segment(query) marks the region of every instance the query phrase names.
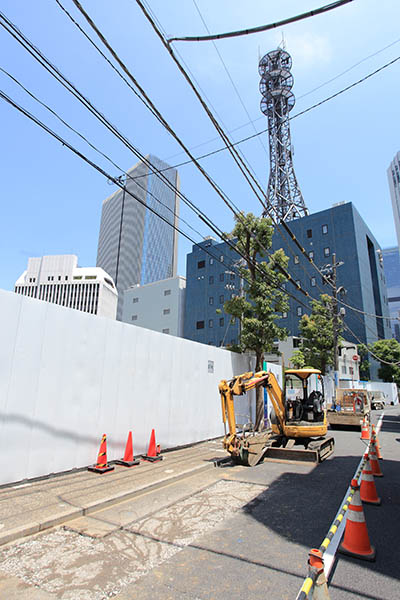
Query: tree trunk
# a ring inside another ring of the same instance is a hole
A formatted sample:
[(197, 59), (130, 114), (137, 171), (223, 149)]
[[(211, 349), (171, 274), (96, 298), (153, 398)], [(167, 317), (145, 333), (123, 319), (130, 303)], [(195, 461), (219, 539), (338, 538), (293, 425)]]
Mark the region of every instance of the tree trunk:
[[(256, 408), (255, 431), (261, 431), (264, 427), (264, 389), (261, 385), (260, 387), (256, 388)], [(261, 371), (263, 368), (263, 353), (256, 352), (256, 363), (255, 372)]]

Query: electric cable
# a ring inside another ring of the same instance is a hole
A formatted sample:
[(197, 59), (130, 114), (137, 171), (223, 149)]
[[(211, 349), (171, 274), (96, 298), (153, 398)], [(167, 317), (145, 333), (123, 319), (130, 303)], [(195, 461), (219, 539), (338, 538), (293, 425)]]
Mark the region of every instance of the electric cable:
[[(239, 221), (243, 220), (239, 210), (215, 182), (211, 178), (203, 168), (190, 153), (182, 141), (167, 123), (143, 89), (136, 80), (97, 27), (93, 21), (77, 0), (72, 0), (95, 32), (109, 51), (113, 57), (135, 85), (140, 91), (159, 116), (166, 128), (191, 158), (196, 166), (228, 207)], [(281, 265), (276, 265), (278, 269), (288, 280), (295, 288), (306, 296), (309, 296), (308, 292), (301, 287)], [(261, 248), (270, 256), (269, 251), (260, 244)], [(253, 233), (249, 232), (252, 237), (255, 237)]]
[[(386, 364), (390, 366), (394, 366), (396, 367), (400, 366), (400, 362), (395, 363), (389, 362), (379, 357), (371, 351), (369, 347), (367, 346), (369, 354), (378, 361), (384, 364)], [(348, 325), (344, 323), (345, 328), (348, 330), (359, 343), (365, 346), (366, 344), (359, 339), (354, 333)]]
[(276, 28), (298, 21), (318, 15), (340, 7), (354, 0), (337, 0), (337, 1), (313, 10), (276, 22), (256, 27), (226, 33), (203, 36), (172, 37), (168, 39), (168, 43), (179, 41), (188, 42), (198, 42), (229, 38), (247, 35), (261, 32)]
[[(293, 282), (294, 281), (289, 274), (284, 273), (288, 280)], [(300, 292), (301, 290), (297, 283), (296, 286), (299, 290)], [(293, 298), (298, 302), (300, 301), (296, 298)], [(308, 293), (304, 294), (309, 296), (309, 294)], [(59, 2), (58, 3), (59, 5)], [(290, 276), (287, 276), (288, 275)]]
[[(108, 173), (101, 167), (94, 162), (73, 146), (41, 121), (26, 109), (21, 106), (2, 91), (0, 89), (0, 98), (4, 100), (33, 122), (44, 130), (72, 152), (109, 180), (123, 190), (124, 186), (117, 178)], [(125, 192), (147, 208), (151, 212), (157, 216), (171, 227), (190, 241), (196, 246), (200, 245), (175, 225), (169, 222), (166, 218), (161, 215), (132, 192), (125, 188)], [(278, 285), (261, 269), (257, 263), (252, 263), (253, 267), (260, 272), (264, 281), (279, 291), (301, 303), (298, 299), (289, 292)], [(228, 238), (223, 240), (240, 256), (246, 260), (246, 257), (235, 246)], [(215, 255), (211, 254), (206, 247), (200, 246), (204, 251), (215, 259)], [(241, 278), (250, 283), (246, 278), (236, 271)], [(307, 305), (303, 304), (307, 309)]]
[[(343, 76), (361, 64), (400, 42), (400, 37), (389, 44), (369, 55), (368, 55), (328, 80), (320, 84), (316, 87), (296, 97), (297, 101), (315, 92)], [(265, 115), (261, 115), (254, 119), (250, 119), (249, 121), (230, 130), (227, 132), (230, 134), (249, 126), (265, 118)], [(191, 147), (192, 150), (219, 140), (219, 136), (217, 136), (208, 140)], [(181, 151), (180, 153), (170, 156), (167, 160), (168, 160), (183, 153)], [(156, 18), (153, 13), (152, 12), (154, 18)], [(196, 157), (199, 159), (202, 157)]]
[[(229, 80), (242, 107), (252, 126), (255, 133), (257, 129), (251, 119), (251, 117), (236, 85), (217, 45), (215, 41), (212, 41), (213, 46), (217, 54), (224, 69)], [(210, 31), (197, 3), (196, 0), (192, 0), (194, 5), (203, 24), (209, 35)], [(263, 140), (259, 137), (258, 139), (263, 150), (268, 157), (267, 150), (264, 145)]]

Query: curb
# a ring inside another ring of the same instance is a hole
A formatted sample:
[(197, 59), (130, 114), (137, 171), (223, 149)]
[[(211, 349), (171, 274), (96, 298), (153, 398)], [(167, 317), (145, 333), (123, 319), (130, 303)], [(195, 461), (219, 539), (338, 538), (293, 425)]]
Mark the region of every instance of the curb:
[(65, 511), (54, 514), (49, 518), (39, 522), (33, 522), (23, 526), (12, 529), (0, 534), (0, 546), (27, 536), (38, 533), (80, 517), (86, 516), (108, 507), (136, 497), (149, 492), (159, 489), (208, 469), (215, 469), (213, 462), (205, 464), (202, 464), (182, 472), (171, 477), (167, 477), (136, 489), (120, 493), (116, 495), (105, 497), (97, 501), (89, 502), (84, 506), (77, 508), (71, 506), (69, 511)]

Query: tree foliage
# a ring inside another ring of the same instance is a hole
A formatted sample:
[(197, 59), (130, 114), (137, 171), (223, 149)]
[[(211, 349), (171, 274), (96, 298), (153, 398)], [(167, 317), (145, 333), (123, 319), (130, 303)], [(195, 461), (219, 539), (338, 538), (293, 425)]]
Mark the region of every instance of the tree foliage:
[[(223, 304), (225, 312), (239, 319), (241, 325), (239, 347), (241, 351), (253, 351), (256, 356), (256, 371), (262, 370), (264, 353), (274, 351), (274, 340), (284, 340), (287, 336), (286, 330), (278, 326), (276, 322), (280, 317), (282, 312), (288, 311), (287, 295), (278, 288), (287, 278), (279, 271), (279, 267), (287, 268), (288, 258), (282, 249), (276, 251), (267, 255), (263, 248), (269, 249), (272, 244), (272, 236), (274, 230), (271, 219), (255, 216), (251, 213), (241, 213), (240, 218), (235, 219), (236, 223), (231, 235), (237, 249), (244, 258), (239, 260), (237, 269), (243, 281), (243, 292)], [(255, 427), (259, 429), (263, 420), (263, 389), (258, 387), (257, 394), (256, 419)]]
[(360, 379), (365, 380), (370, 380), (370, 363), (368, 359), (369, 355), (369, 351), (368, 347), (364, 344), (359, 344), (357, 347), (359, 358), (360, 356), (360, 363), (359, 367)]
[[(379, 340), (369, 346), (371, 351), (379, 358), (391, 363), (400, 363), (400, 344), (396, 339), (392, 338), (390, 339)], [(400, 366), (392, 366), (381, 362), (381, 366), (378, 371), (378, 375), (383, 381), (388, 382), (394, 381), (400, 387)]]
[[(291, 360), (295, 366), (300, 365), (309, 365), (325, 374), (327, 367), (334, 365), (334, 301), (332, 297), (323, 293), (318, 300), (312, 300), (311, 304), (312, 310), (310, 315), (305, 314), (301, 317), (299, 328), (302, 339), (302, 347), (295, 352)], [(339, 323), (338, 328), (338, 333), (342, 329)]]

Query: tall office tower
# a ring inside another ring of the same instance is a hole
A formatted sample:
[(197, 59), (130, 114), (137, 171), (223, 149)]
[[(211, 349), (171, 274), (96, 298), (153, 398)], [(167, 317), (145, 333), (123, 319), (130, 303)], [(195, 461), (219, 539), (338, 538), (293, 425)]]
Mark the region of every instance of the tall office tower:
[(96, 267), (78, 267), (78, 260), (76, 255), (53, 255), (40, 257), (29, 258), (27, 270), (16, 281), (14, 289), (16, 293), (92, 314), (115, 319), (118, 299), (116, 288), (112, 280), (103, 269)]
[(398, 245), (400, 250), (400, 152), (397, 152), (387, 171), (393, 211)]
[(292, 147), (289, 120), (289, 114), (295, 103), (295, 98), (291, 89), (293, 85), (293, 77), (290, 71), (292, 64), (291, 56), (283, 49), (279, 48), (266, 54), (259, 62), (259, 72), (261, 76), (260, 90), (263, 97), (261, 101), (261, 111), (267, 116), (268, 120), (270, 163), (270, 172), (267, 193), (267, 205), (263, 216), (270, 216), (278, 221), (287, 221), (309, 215), (294, 171), (292, 156)]
[(393, 247), (391, 248), (383, 249), (382, 252), (387, 288), (389, 308), (391, 319), (392, 334), (395, 339), (400, 342), (400, 256), (398, 247)]
[[(113, 277), (119, 294), (117, 314), (117, 319), (122, 320), (123, 301), (124, 291), (136, 284), (144, 285), (156, 281), (176, 276), (177, 260), (177, 231), (172, 227), (177, 225), (179, 209), (178, 197), (176, 190), (179, 186), (178, 171), (156, 157), (149, 154), (145, 159), (157, 170), (162, 170), (171, 187), (156, 175), (151, 168), (141, 161), (129, 170), (123, 188), (115, 192), (103, 202), (97, 255), (97, 264)], [(148, 209), (152, 209), (161, 215), (167, 222), (161, 219)]]
[[(391, 337), (387, 292), (380, 246), (353, 204), (342, 202), (328, 209), (291, 221), (290, 229), (312, 260), (320, 268), (332, 263), (332, 254), (336, 253), (336, 260), (343, 264), (337, 268), (337, 285), (345, 289), (344, 302), (357, 310), (345, 307), (344, 326), (343, 337), (356, 345), (359, 340), (366, 344)], [(202, 343), (224, 347), (238, 342), (239, 326), (237, 319), (231, 319), (223, 310), (224, 303), (230, 298), (240, 295), (245, 284), (237, 274), (235, 266), (238, 256), (225, 242), (218, 243), (209, 238), (195, 246), (187, 257), (186, 290), (184, 325), (184, 337)], [(289, 258), (288, 270), (292, 276), (311, 297), (318, 299), (321, 293), (330, 293), (330, 289), (319, 274), (299, 251), (297, 245), (288, 236), (285, 240), (275, 231), (272, 240), (272, 251), (282, 248)], [(299, 321), (304, 313), (309, 314), (311, 308), (304, 309), (305, 298), (296, 292), (290, 283), (286, 283), (287, 289), (295, 296), (289, 299), (289, 310), (279, 316), (278, 325), (287, 329), (289, 335), (299, 337)], [(378, 364), (371, 361), (371, 375), (377, 376)]]

